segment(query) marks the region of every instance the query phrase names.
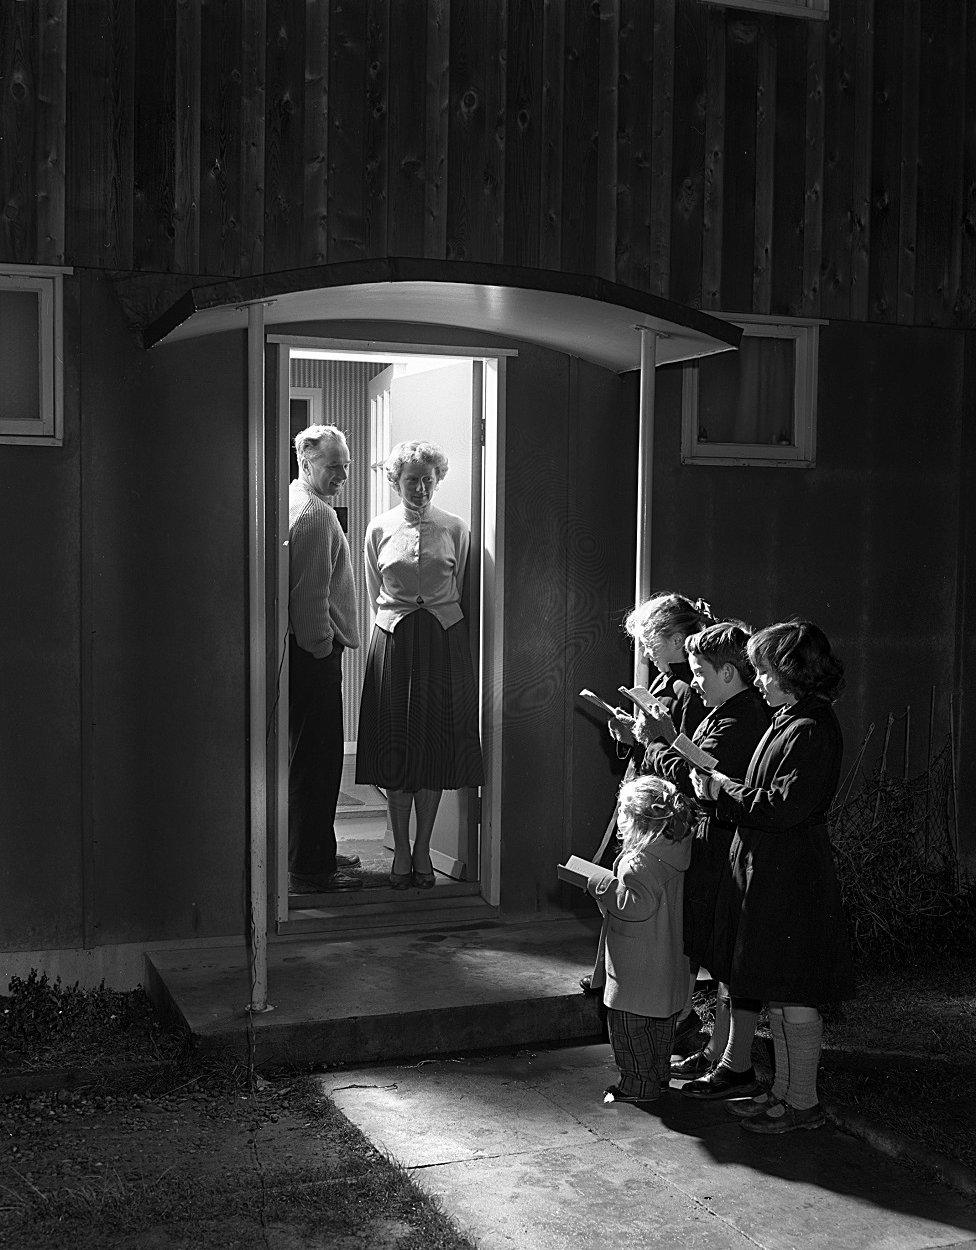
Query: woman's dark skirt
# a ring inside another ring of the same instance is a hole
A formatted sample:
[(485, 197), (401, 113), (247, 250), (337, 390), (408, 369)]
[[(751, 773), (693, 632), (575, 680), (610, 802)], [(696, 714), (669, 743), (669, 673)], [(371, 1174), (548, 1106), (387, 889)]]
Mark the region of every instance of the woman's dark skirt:
[(356, 779), (359, 784), (372, 784), (387, 789), (415, 792), (420, 789), (455, 789), (480, 786), (484, 778), (479, 736), (479, 706), (465, 622), (461, 621), (445, 631), (428, 611), (420, 609), (401, 619), (392, 633), (374, 627), (367, 662), (359, 714)]

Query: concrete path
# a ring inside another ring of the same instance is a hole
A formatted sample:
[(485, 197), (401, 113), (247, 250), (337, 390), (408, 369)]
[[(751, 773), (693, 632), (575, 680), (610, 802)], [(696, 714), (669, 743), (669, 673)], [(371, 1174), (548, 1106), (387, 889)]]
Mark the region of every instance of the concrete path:
[(719, 1104), (691, 1102), (673, 1089), (655, 1109), (602, 1105), (602, 1091), (616, 1075), (607, 1044), (479, 1059), (442, 1059), (326, 1074), (321, 1087), (376, 1146), (401, 1161), (482, 1249), (555, 1250), (668, 1247), (830, 1250), (921, 1250), (926, 1247), (976, 1247), (976, 1205), (921, 1179), (832, 1127), (767, 1140), (742, 1132)]

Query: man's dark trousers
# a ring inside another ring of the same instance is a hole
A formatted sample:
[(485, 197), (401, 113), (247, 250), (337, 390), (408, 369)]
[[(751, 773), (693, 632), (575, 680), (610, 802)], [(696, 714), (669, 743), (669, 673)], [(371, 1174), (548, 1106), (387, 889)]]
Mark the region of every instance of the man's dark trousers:
[(342, 775), (344, 740), (341, 688), (342, 645), (334, 644), (331, 654), (323, 659), (317, 659), (298, 645), (294, 637), (289, 636), (289, 726), (290, 748), (289, 788), (289, 871), (306, 876), (330, 875), (336, 871), (335, 815)]

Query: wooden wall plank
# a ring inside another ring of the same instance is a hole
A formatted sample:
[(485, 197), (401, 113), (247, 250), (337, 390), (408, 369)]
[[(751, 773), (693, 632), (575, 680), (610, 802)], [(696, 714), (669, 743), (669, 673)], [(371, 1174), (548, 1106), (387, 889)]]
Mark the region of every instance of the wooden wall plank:
[(63, 262), (65, 243), (65, 143), (67, 64), (67, 23), (66, 0), (42, 0), (37, 9), (37, 86), (35, 115), (37, 124), (35, 143), (37, 220), (36, 225), (37, 259), (39, 263), (58, 264)]
[(874, 26), (874, 51), (869, 268), (870, 297), (868, 315), (873, 320), (884, 322), (894, 321), (897, 316), (898, 258), (898, 227), (900, 203), (902, 121), (902, 38), (904, 19), (904, 0), (890, 0), (875, 7)]
[(653, 96), (651, 164), (651, 241), (650, 292), (666, 297), (670, 290), (671, 266), (672, 157), (674, 112), (674, 43), (676, 19), (675, 0), (654, 0), (653, 52)]
[(440, 259), (447, 257), (448, 201), (448, 169), (450, 106), (450, 0), (427, 0), (426, 53), (424, 178), (426, 191), (423, 236), (424, 256)]
[(265, 128), (267, 17), (266, 0), (249, 0), (244, 9), (242, 25), (241, 155), (241, 253), (239, 269), (242, 276), (265, 272)]
[(724, 186), (726, 91), (726, 16), (723, 10), (710, 10), (706, 16), (706, 66), (702, 224), (702, 308), (717, 310), (721, 308), (722, 292), (721, 274), (724, 231)]
[(898, 294), (897, 299), (898, 322), (911, 324), (915, 317), (915, 288), (917, 221), (918, 172), (920, 41), (920, 0), (905, 0), (902, 46), (901, 134), (902, 144), (899, 204)]
[(859, 320), (867, 320), (870, 298), (869, 278), (870, 260), (871, 172), (873, 101), (874, 23), (875, 0), (857, 0), (856, 6), (854, 104), (854, 130), (851, 201), (851, 294), (850, 315)]
[(823, 215), (824, 211), (824, 142), (826, 101), (825, 84), (826, 62), (826, 30), (824, 22), (810, 22), (806, 38), (806, 92), (802, 284), (802, 313), (806, 316), (819, 316), (821, 308)]
[(752, 311), (762, 314), (770, 314), (772, 299), (773, 267), (776, 259), (773, 252), (774, 212), (774, 191), (776, 180), (777, 53), (776, 23), (767, 17), (758, 25), (756, 108), (755, 220), (753, 242), (753, 284)]
[(618, 97), (620, 22), (619, 0), (602, 0), (599, 8), (598, 133), (596, 218), (597, 222), (596, 239), (595, 273), (612, 280), (616, 271), (618, 195)]
[(918, 228), (916, 260), (916, 324), (943, 324), (951, 321), (956, 295), (950, 274), (953, 233), (959, 229), (961, 214), (962, 127), (960, 110), (965, 97), (957, 89), (965, 54), (965, 5), (923, 5), (921, 15), (921, 60), (920, 67)]
[(962, 177), (963, 181), (959, 258), (960, 276), (960, 289), (957, 304), (957, 321), (968, 326), (976, 325), (976, 17), (970, 15), (967, 22), (966, 41), (967, 52), (964, 119), (965, 125)]
[(28, 263), (35, 254), (36, 238), (34, 133), (37, 84), (35, 80), (36, 46), (36, 29), (31, 8), (25, 4), (0, 5), (0, 116), (0, 257), (15, 263)]
[(479, 258), (489, 262), (502, 262), (505, 258), (505, 165), (508, 32), (508, 0), (489, 0), (486, 11), (485, 38), (487, 61), (485, 80), (485, 122), (486, 126), (484, 188), (485, 204), (483, 216), (484, 232)]
[(68, 19), (68, 101), (66, 152), (66, 263), (125, 269), (133, 269), (133, 0), (92, 0), (84, 6), (84, 21)]
[(504, 215), (505, 259), (508, 263), (534, 267), (539, 264), (539, 249), (543, 111), (543, 83), (544, 11), (541, 0), (525, 0), (513, 6), (508, 36), (509, 50), (507, 69), (507, 127), (505, 147), (505, 210)]
[(836, 0), (831, 7), (828, 28), (824, 181), (824, 211), (821, 307), (825, 317), (849, 318), (851, 311), (851, 264), (853, 231), (852, 174), (855, 146), (854, 86), (856, 38), (856, 0)]
[(387, 256), (388, 172), (390, 20), (389, 0), (366, 0), (365, 79), (366, 102), (363, 162), (364, 249), (367, 256)]
[(176, 94), (175, 81), (176, 35), (175, 5), (136, 5), (135, 76), (133, 219), (134, 268), (168, 273), (175, 268), (175, 233), (174, 178), (176, 154)]
[(706, 11), (700, 6), (680, 2), (677, 12), (674, 40), (674, 103), (671, 213), (670, 298), (700, 308), (702, 297), (702, 236), (705, 144)]
[(240, 192), (242, 172), (242, 128), (241, 124), (242, 56), (241, 6), (233, 0), (203, 0), (201, 11), (200, 160), (201, 165), (199, 223), (201, 268), (210, 275), (238, 276), (241, 256)]
[(264, 211), (264, 262), (267, 271), (272, 272), (297, 267), (302, 257), (304, 226), (305, 145), (304, 138), (305, 64), (305, 0), (269, 0), (267, 11), (268, 36), (266, 58), (267, 81), (266, 104)]
[(806, 84), (806, 23), (787, 18), (776, 18), (777, 64), (773, 212), (773, 256), (770, 312), (775, 315), (802, 316)]
[(562, 0), (543, 0), (542, 108), (541, 131), (539, 254), (539, 267), (556, 269), (560, 268), (562, 249), (562, 211), (564, 115), (565, 17)]
[(329, 190), (329, 261), (356, 259), (365, 256), (364, 157), (364, 141), (366, 130), (366, 50), (366, 0), (333, 0), (330, 21), (330, 119), (328, 184)]
[(176, 119), (174, 166), (174, 269), (195, 274), (200, 271), (200, 234), (199, 225), (201, 136), (201, 0), (178, 0), (176, 11), (175, 99)]
[(971, 235), (971, 213), (974, 171), (973, 159), (976, 154), (976, 118), (973, 95), (965, 89), (976, 81), (976, 16), (970, 7), (957, 13), (959, 49), (957, 79), (956, 138), (958, 155), (953, 193), (953, 213), (950, 226), (949, 297), (946, 303), (951, 310), (951, 316), (944, 319), (959, 324), (972, 324), (963, 310), (969, 306), (969, 292), (975, 272), (971, 250), (965, 258), (967, 233)]
[(731, 312), (752, 310), (756, 220), (757, 101), (759, 62), (759, 21), (753, 17), (729, 13), (726, 30), (726, 155), (724, 184), (725, 228), (723, 233), (722, 280), (722, 309)]
[(425, 183), (425, 116), (427, 93), (427, 74), (418, 71), (426, 62), (428, 32), (426, 23), (420, 21), (413, 7), (400, 0), (394, 0), (390, 10), (389, 54), (389, 123), (387, 253), (393, 256), (423, 256), (424, 240), (426, 192)]
[(484, 235), (484, 183), (486, 166), (485, 133), (487, 51), (484, 45), (484, 0), (452, 7), (450, 29), (450, 76), (447, 253), (449, 259), (481, 259), (480, 248)]
[(652, 86), (653, 9), (645, 0), (621, 0), (619, 20), (617, 158), (617, 242), (614, 275), (617, 281), (642, 290), (648, 290), (650, 275), (651, 130)]
[(330, 65), (330, 5), (326, 2), (306, 6), (304, 107), (304, 201), (302, 255), (304, 263), (315, 265), (325, 263), (328, 253), (328, 176)]
[(568, 6), (565, 24), (564, 87), (563, 192), (561, 267), (564, 271), (585, 273), (594, 272), (596, 263), (599, 94), (600, 6), (582, 5)]

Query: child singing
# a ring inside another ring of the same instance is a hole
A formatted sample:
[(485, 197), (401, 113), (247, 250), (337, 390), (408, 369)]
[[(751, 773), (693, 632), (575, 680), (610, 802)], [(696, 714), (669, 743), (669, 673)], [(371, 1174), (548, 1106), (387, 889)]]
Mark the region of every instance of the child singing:
[(682, 920), (683, 876), (689, 862), (697, 807), (668, 781), (652, 776), (641, 776), (624, 782), (619, 794), (618, 830), (622, 845), (610, 877), (604, 870), (590, 877), (586, 890), (595, 898), (604, 917), (592, 986), (603, 989), (611, 1046), (621, 1076), (605, 1091), (605, 1102), (654, 1102), (668, 1086), (671, 1050), (676, 1018), (684, 1003), (687, 986), (687, 960), (683, 951)]

